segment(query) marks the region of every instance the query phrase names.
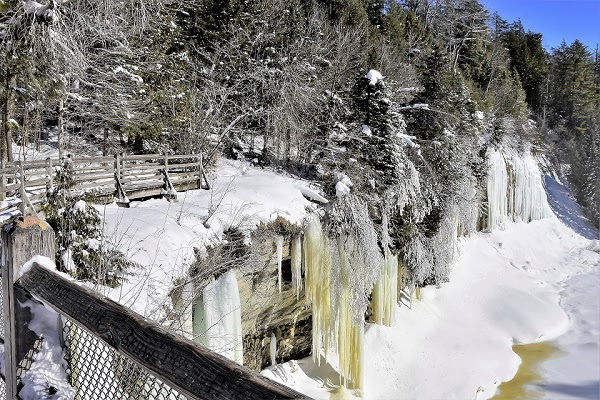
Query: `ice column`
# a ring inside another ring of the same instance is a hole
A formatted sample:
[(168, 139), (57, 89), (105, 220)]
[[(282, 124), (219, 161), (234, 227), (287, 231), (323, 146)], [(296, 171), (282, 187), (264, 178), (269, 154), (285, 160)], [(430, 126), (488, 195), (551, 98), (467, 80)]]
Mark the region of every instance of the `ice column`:
[(372, 294), (372, 301), (373, 319), (377, 324), (391, 326), (394, 321), (395, 309), (398, 299), (398, 258), (390, 253), (385, 256), (384, 267), (381, 272), (380, 278), (376, 282)]
[(273, 366), (277, 364), (276, 360), (277, 352), (277, 340), (274, 331), (271, 335), (270, 346), (270, 353), (271, 365)]
[(275, 239), (277, 257), (278, 269), (278, 289), (281, 294), (282, 288), (282, 264), (283, 242), (283, 237), (281, 236), (276, 236)]
[(218, 278), (211, 281), (203, 290), (201, 295), (196, 304), (194, 311), (194, 336), (198, 342), (228, 358), (242, 364), (243, 360), (242, 331), (240, 298), (235, 270), (229, 270)]
[(293, 238), (292, 242), (291, 251), (291, 262), (292, 280), (292, 284), (296, 291), (296, 297), (298, 301), (299, 295), (302, 288), (301, 263), (302, 265), (302, 254), (301, 237), (302, 236), (298, 235)]

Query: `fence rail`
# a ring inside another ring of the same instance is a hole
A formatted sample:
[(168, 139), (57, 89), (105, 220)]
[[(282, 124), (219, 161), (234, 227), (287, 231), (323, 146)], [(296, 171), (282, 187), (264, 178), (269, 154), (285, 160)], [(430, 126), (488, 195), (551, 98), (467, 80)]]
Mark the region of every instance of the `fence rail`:
[[(203, 155), (169, 155), (151, 154), (149, 155), (122, 155), (94, 157), (68, 157), (66, 161), (72, 166), (72, 191), (90, 192), (98, 198), (106, 198), (110, 201), (114, 197), (119, 204), (127, 205), (130, 200), (161, 195), (170, 199), (176, 198), (178, 191), (201, 188), (210, 188), (203, 166)], [(24, 216), (26, 208), (36, 209), (44, 201), (47, 191), (58, 182), (57, 169), (65, 160), (61, 160), (49, 158), (45, 160), (5, 162), (0, 162), (0, 213), (10, 216), (20, 213)]]
[(56, 329), (63, 338), (62, 344), (67, 363), (66, 372), (77, 399), (109, 398), (180, 399), (301, 399), (307, 397), (192, 342), (173, 334), (117, 303), (58, 273), (33, 262), (27, 270), (21, 268), (31, 256), (39, 254), (49, 256), (54, 255), (54, 233), (49, 226), (34, 216), (16, 218), (2, 229), (2, 272), (6, 395), (8, 399), (18, 398), (19, 382), (28, 365), (25, 361), (35, 359), (35, 349), (39, 349), (41, 338), (27, 328), (32, 317), (23, 303), (33, 298), (56, 311), (60, 316)]

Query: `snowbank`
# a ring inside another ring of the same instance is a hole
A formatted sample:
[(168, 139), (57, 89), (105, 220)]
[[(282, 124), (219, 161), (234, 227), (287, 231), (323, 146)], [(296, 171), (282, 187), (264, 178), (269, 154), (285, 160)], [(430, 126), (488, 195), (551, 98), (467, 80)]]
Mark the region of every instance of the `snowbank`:
[[(574, 382), (586, 381), (590, 390), (593, 377), (598, 378), (598, 303), (583, 301), (583, 294), (577, 304), (582, 321), (588, 321), (584, 330), (572, 321), (560, 305), (571, 298), (569, 294), (597, 292), (597, 278), (600, 265), (600, 254), (592, 249), (593, 243), (576, 234), (553, 217), (527, 224), (506, 222), (505, 229), (488, 234), (481, 232), (463, 240), (463, 256), (451, 272), (450, 281), (439, 288), (427, 288), (422, 291), (423, 301), (413, 301), (411, 310), (405, 306), (396, 308), (396, 323), (391, 327), (369, 324), (365, 333), (364, 399), (483, 399), (492, 397), (499, 383), (512, 379), (518, 368), (521, 359), (512, 351), (512, 344), (558, 339), (557, 344), (569, 352), (569, 344), (580, 350), (570, 355), (570, 364), (579, 364), (578, 369), (563, 375), (559, 382), (566, 382), (574, 376), (579, 376)], [(316, 366), (309, 358), (268, 368), (263, 374), (316, 398), (325, 399), (339, 382), (332, 365)], [(587, 280), (587, 290), (572, 284), (574, 277), (583, 277), (588, 274), (596, 275), (596, 281)], [(558, 387), (549, 381), (546, 386), (549, 398), (556, 398)], [(555, 360), (556, 365), (547, 377), (553, 380), (565, 365)], [(561, 342), (570, 332), (574, 332), (568, 344)], [(584, 368), (589, 369), (585, 374), (577, 375)]]

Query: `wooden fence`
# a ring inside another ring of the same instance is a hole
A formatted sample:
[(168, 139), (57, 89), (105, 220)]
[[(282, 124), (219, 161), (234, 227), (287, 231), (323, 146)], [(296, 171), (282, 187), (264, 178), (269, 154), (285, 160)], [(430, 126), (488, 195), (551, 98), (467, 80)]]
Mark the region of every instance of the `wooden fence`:
[[(61, 316), (57, 328), (61, 334), (66, 320), (74, 324), (121, 356), (138, 365), (163, 386), (148, 392), (142, 398), (178, 398), (182, 395), (190, 399), (286, 399), (307, 397), (235, 363), (184, 338), (176, 336), (128, 309), (69, 279), (36, 263), (27, 270), (22, 270), (23, 264), (35, 255), (54, 256), (54, 233), (46, 223), (32, 216), (15, 218), (2, 228), (2, 273), (6, 399), (18, 399), (19, 381), (27, 367), (25, 361), (40, 338), (28, 328), (28, 321), (32, 319), (28, 308), (20, 306), (24, 301), (33, 297), (54, 310)], [(94, 356), (84, 369), (79, 358), (77, 368), (78, 382), (84, 380), (79, 375), (85, 370), (91, 373), (96, 385), (103, 379), (120, 379), (113, 374), (106, 374), (106, 369), (94, 370), (95, 364), (101, 362)], [(78, 392), (82, 387), (70, 381), (77, 398), (109, 398), (107, 394), (97, 393), (87, 396)], [(74, 351), (74, 347), (82, 344), (83, 336), (77, 335), (78, 339), (66, 344), (66, 351)], [(170, 395), (157, 395), (167, 389)], [(134, 386), (145, 386), (138, 379)]]
[(44, 201), (47, 191), (59, 183), (61, 176), (57, 175), (58, 167), (66, 163), (70, 165), (72, 184), (71, 190), (75, 193), (80, 192), (88, 192), (101, 201), (112, 201), (113, 197), (120, 205), (126, 205), (131, 200), (161, 195), (170, 199), (176, 198), (177, 191), (201, 188), (210, 188), (204, 171), (202, 155), (116, 155), (112, 157), (87, 157), (79, 158), (69, 157), (63, 160), (53, 159), (30, 161), (0, 162), (0, 213), (7, 213), (15, 215), (19, 212), (24, 216), (26, 208), (34, 209)]

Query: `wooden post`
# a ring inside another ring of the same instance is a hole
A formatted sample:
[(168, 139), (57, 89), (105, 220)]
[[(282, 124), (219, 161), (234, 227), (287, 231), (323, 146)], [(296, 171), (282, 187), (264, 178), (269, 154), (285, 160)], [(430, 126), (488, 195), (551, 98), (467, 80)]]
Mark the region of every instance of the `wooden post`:
[(4, 328), (4, 343), (6, 399), (16, 399), (19, 376), (18, 371), (23, 368), (26, 355), (32, 348), (38, 336), (27, 327), (31, 315), (29, 308), (22, 308), (19, 304), (28, 300), (25, 292), (13, 285), (20, 278), (22, 266), (35, 255), (42, 255), (54, 260), (55, 248), (54, 233), (48, 224), (32, 216), (18, 216), (2, 227), (2, 255), (1, 259)]
[(114, 164), (115, 168), (115, 172), (114, 176), (115, 180), (115, 196), (117, 205), (121, 207), (129, 207), (129, 201), (126, 194), (125, 190), (122, 185), (121, 181), (122, 173), (122, 165), (123, 161), (120, 154), (115, 154), (115, 160)]
[(202, 166), (202, 154), (201, 152), (199, 156), (198, 154), (198, 189), (202, 189)]
[(25, 187), (25, 180), (23, 166), (23, 161), (17, 161), (16, 164), (18, 164), (19, 168), (20, 178), (20, 187), (19, 191), (21, 199), (21, 202), (19, 207), (20, 209), (21, 215), (25, 216), (26, 212), (26, 203), (25, 196), (26, 198)]
[(203, 165), (203, 157), (202, 153), (200, 153), (201, 161), (201, 174), (205, 181), (206, 185), (206, 190), (210, 190), (210, 185), (205, 173)]
[(168, 163), (168, 155), (165, 153), (163, 158), (164, 170), (163, 170), (165, 186), (165, 192), (163, 195), (163, 197), (170, 201), (173, 200), (177, 200), (177, 195), (175, 190), (170, 179), (168, 171), (169, 166)]

